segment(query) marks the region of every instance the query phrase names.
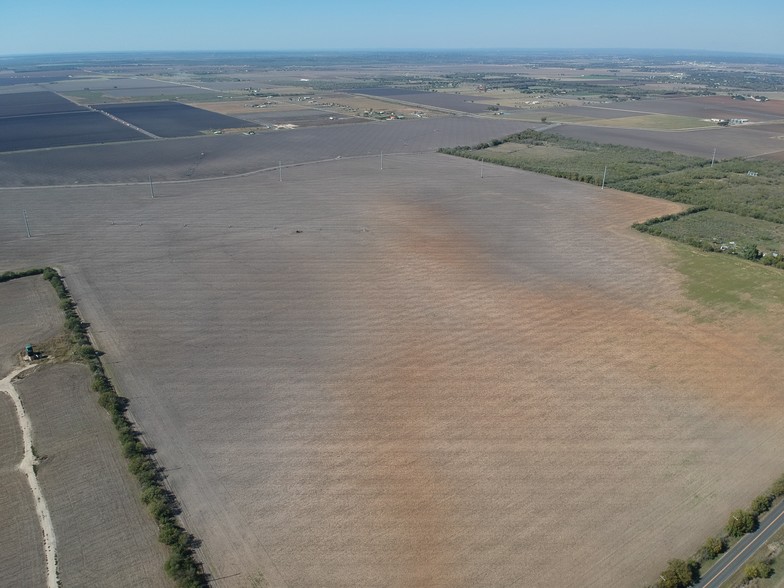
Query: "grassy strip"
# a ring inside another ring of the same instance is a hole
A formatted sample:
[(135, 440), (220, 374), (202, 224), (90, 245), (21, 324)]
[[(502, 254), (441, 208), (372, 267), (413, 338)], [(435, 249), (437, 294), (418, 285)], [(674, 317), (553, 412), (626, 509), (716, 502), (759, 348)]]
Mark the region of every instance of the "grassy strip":
[(74, 302), (64, 282), (56, 270), (48, 267), (44, 269), (34, 269), (18, 272), (6, 272), (0, 275), (0, 282), (33, 275), (42, 275), (52, 285), (60, 300), (60, 306), (65, 316), (64, 326), (69, 333), (75, 357), (87, 364), (92, 373), (91, 387), (98, 395), (98, 403), (110, 414), (117, 431), (124, 455), (128, 461), (128, 469), (137, 479), (141, 487), (141, 498), (158, 524), (160, 542), (170, 547), (170, 555), (165, 564), (166, 573), (181, 587), (199, 588), (208, 586), (207, 578), (195, 557), (194, 548), (196, 540), (179, 525), (177, 519), (180, 509), (176, 498), (163, 484), (163, 473), (151, 456), (155, 451), (143, 443), (126, 413), (128, 401), (118, 394), (104, 370), (99, 353), (95, 350), (87, 333), (87, 325), (81, 320)]

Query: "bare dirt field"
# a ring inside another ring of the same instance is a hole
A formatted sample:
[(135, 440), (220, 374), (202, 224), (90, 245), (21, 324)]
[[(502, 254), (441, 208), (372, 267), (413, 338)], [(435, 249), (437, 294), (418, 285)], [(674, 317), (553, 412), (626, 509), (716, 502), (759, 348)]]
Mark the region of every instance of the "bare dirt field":
[(487, 113), (487, 105), (480, 103), (483, 97), (444, 92), (425, 92), (385, 87), (387, 88), (361, 88), (353, 91), (362, 97), (367, 96), (420, 105), (424, 108), (432, 107), (469, 113)]
[(56, 536), (59, 576), (64, 586), (139, 586), (166, 587), (172, 585), (163, 570), (167, 550), (157, 541), (157, 527), (139, 499), (138, 484), (128, 471), (107, 412), (100, 408), (89, 386), (90, 373), (86, 366), (71, 363), (48, 366), (26, 375), (15, 384), (33, 426), (36, 451), (44, 459), (38, 467), (38, 478), (51, 513)]
[[(631, 231), (631, 222), (679, 210), (678, 205), (504, 168), (490, 167), (444, 155), (385, 156), (383, 172), (375, 159), (342, 160), (287, 169), (282, 183), (273, 173), (213, 181), (163, 185), (154, 201), (133, 186), (0, 190), (0, 264), (22, 266), (47, 262), (61, 265), (115, 380), (168, 473), (171, 486), (183, 502), (185, 525), (205, 542), (200, 552), (218, 586), (251, 586), (263, 576), (270, 586), (637, 586), (654, 580), (669, 558), (687, 556), (722, 526), (730, 510), (744, 506), (784, 470), (784, 420), (772, 407), (782, 402), (781, 307), (769, 306), (765, 314), (719, 314), (698, 322), (671, 244)], [(40, 236), (27, 240), (9, 220), (23, 196)]]
[(710, 159), (715, 147), (719, 159), (760, 156), (781, 151), (784, 147), (784, 141), (779, 137), (784, 136), (784, 125), (746, 125), (731, 127), (713, 127), (704, 129), (684, 131), (665, 131), (634, 129), (628, 129), (562, 124), (552, 129), (552, 131), (568, 137), (604, 143), (609, 143), (667, 151), (672, 151), (688, 155), (703, 156)]
[(41, 534), (30, 488), (24, 475), (16, 468), (22, 457), (22, 434), (17, 421), (15, 407), (11, 399), (4, 393), (0, 393), (0, 583), (5, 586), (29, 587), (46, 585), (45, 561)]
[(607, 112), (617, 112), (619, 116), (634, 114), (659, 114), (703, 118), (747, 118), (757, 121), (775, 120), (784, 117), (784, 102), (773, 100), (766, 102), (756, 102), (752, 100), (736, 100), (727, 96), (709, 96), (703, 97), (669, 98), (652, 99), (576, 107), (570, 109), (571, 113), (598, 117), (597, 110), (603, 110)]
[[(18, 354), (24, 350), (26, 343), (37, 345), (56, 335), (62, 328), (63, 316), (58, 304), (58, 299), (51, 286), (38, 275), (0, 283), (0, 325), (2, 329), (0, 340), (0, 378), (5, 377), (18, 362)], [(28, 269), (14, 264), (9, 260), (3, 260), (10, 265), (2, 266), (2, 271)]]
[[(25, 476), (17, 467), (23, 456), (22, 432), (18, 424), (16, 408), (8, 395), (0, 391), (0, 530), (0, 584), (11, 586), (46, 586), (46, 567), (41, 532), (30, 487)], [(0, 283), (0, 378), (7, 376), (19, 362), (18, 353), (23, 350), (26, 343), (38, 344), (56, 335), (62, 328), (62, 314), (57, 305), (57, 298), (51, 286), (38, 275)], [(3, 269), (27, 269), (10, 265)]]
[[(145, 182), (144, 191), (149, 196), (147, 183), (150, 174), (155, 181), (217, 177), (277, 166), (282, 161), (284, 165), (340, 157), (420, 152), (444, 146), (473, 144), (521, 131), (532, 125), (520, 122), (450, 116), (427, 120), (401, 120), (261, 133), (253, 136), (237, 135), (224, 135), (127, 143), (20, 153), (0, 154), (0, 186), (61, 185), (112, 182)], [(16, 208), (20, 220), (23, 207), (20, 199)]]

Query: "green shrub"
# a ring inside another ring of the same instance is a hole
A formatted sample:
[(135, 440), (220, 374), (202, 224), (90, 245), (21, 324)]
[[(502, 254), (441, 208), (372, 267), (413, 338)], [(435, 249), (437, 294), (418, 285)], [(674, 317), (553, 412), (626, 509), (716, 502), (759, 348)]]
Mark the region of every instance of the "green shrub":
[(669, 560), (667, 569), (661, 574), (660, 579), (657, 585), (660, 588), (687, 588), (691, 586), (699, 580), (699, 565), (692, 560), (686, 561), (678, 559)]
[(770, 489), (770, 493), (777, 497), (784, 496), (784, 475), (780, 476), (773, 484)]
[(129, 471), (136, 476), (137, 480), (143, 485), (149, 484), (158, 480), (160, 476), (158, 469), (152, 460), (148, 456), (142, 455), (138, 455), (129, 458), (128, 465)]
[(160, 526), (159, 535), (159, 540), (160, 542), (170, 546), (186, 547), (190, 544), (190, 539), (187, 533), (185, 533), (183, 529), (174, 523), (168, 522)]
[(771, 565), (764, 561), (747, 564), (744, 568), (744, 579), (748, 581), (758, 578), (769, 578), (773, 573), (773, 569)]
[(126, 458), (129, 458), (144, 455), (145, 449), (145, 445), (137, 440), (126, 440), (123, 444), (123, 453)]
[(101, 393), (108, 393), (113, 391), (111, 384), (109, 380), (105, 375), (101, 374), (95, 374), (92, 379), (91, 387), (95, 391)]
[(86, 360), (90, 360), (96, 357), (97, 353), (94, 348), (90, 345), (79, 345), (76, 350), (76, 356)]
[(152, 501), (162, 499), (168, 499), (169, 497), (167, 492), (158, 484), (153, 484), (155, 485), (150, 485), (144, 488), (142, 492), (141, 499), (144, 504), (150, 504)]
[(173, 522), (175, 515), (173, 510), (167, 497), (158, 497), (151, 499), (147, 505), (150, 512), (158, 523), (160, 525)]
[(732, 537), (739, 537), (754, 530), (757, 526), (757, 516), (752, 512), (740, 509), (732, 513), (725, 528), (727, 534)]
[(753, 515), (758, 516), (765, 512), (769, 510), (775, 498), (775, 496), (771, 494), (764, 494), (755, 498), (751, 506), (750, 511)]
[(724, 552), (727, 546), (725, 539), (722, 537), (710, 537), (702, 547), (700, 555), (703, 560), (709, 560), (714, 559), (719, 555)]

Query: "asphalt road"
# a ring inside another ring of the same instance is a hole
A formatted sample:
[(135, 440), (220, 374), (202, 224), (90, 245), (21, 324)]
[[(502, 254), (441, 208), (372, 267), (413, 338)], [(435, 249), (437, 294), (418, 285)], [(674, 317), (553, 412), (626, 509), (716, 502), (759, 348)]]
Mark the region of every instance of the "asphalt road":
[(768, 515), (755, 532), (746, 535), (726, 553), (705, 573), (700, 582), (694, 586), (697, 588), (716, 588), (723, 586), (725, 582), (746, 564), (751, 557), (779, 530), (784, 526), (784, 500), (770, 511)]

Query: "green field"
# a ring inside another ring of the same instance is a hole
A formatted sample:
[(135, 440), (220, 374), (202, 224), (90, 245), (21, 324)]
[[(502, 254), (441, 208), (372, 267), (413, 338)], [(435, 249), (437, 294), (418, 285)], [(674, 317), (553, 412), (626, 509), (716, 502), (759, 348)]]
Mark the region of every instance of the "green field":
[(732, 254), (784, 268), (784, 262), (777, 255), (784, 247), (784, 164), (772, 161), (753, 161), (734, 159), (716, 162), (669, 152), (607, 144), (597, 144), (529, 130), (506, 138), (470, 147), (442, 148), (442, 152), (564, 178), (692, 205), (704, 210), (653, 220), (634, 226), (640, 230), (686, 243), (705, 250)]
[(559, 177), (600, 185), (606, 165), (608, 169), (607, 185), (621, 181), (653, 176), (696, 167), (705, 164), (703, 159), (676, 154), (622, 146), (591, 143), (533, 131), (527, 131), (496, 142), (480, 144), (474, 147), (460, 147), (442, 150), (443, 152), (486, 161)]
[[(771, 268), (765, 268), (736, 257), (712, 255), (689, 247), (677, 246), (677, 260), (676, 267), (685, 277), (685, 291), (688, 298), (700, 304), (700, 317), (704, 319), (715, 318), (723, 314), (741, 311), (764, 312), (769, 306), (784, 304), (784, 274)], [(707, 312), (713, 313), (710, 317)]]
[(784, 225), (716, 210), (706, 209), (689, 214), (675, 215), (662, 221), (652, 220), (635, 227), (649, 233), (686, 243), (705, 250), (738, 254), (754, 246), (762, 256), (772, 258), (767, 262), (772, 265), (777, 260), (779, 252), (784, 251)]

